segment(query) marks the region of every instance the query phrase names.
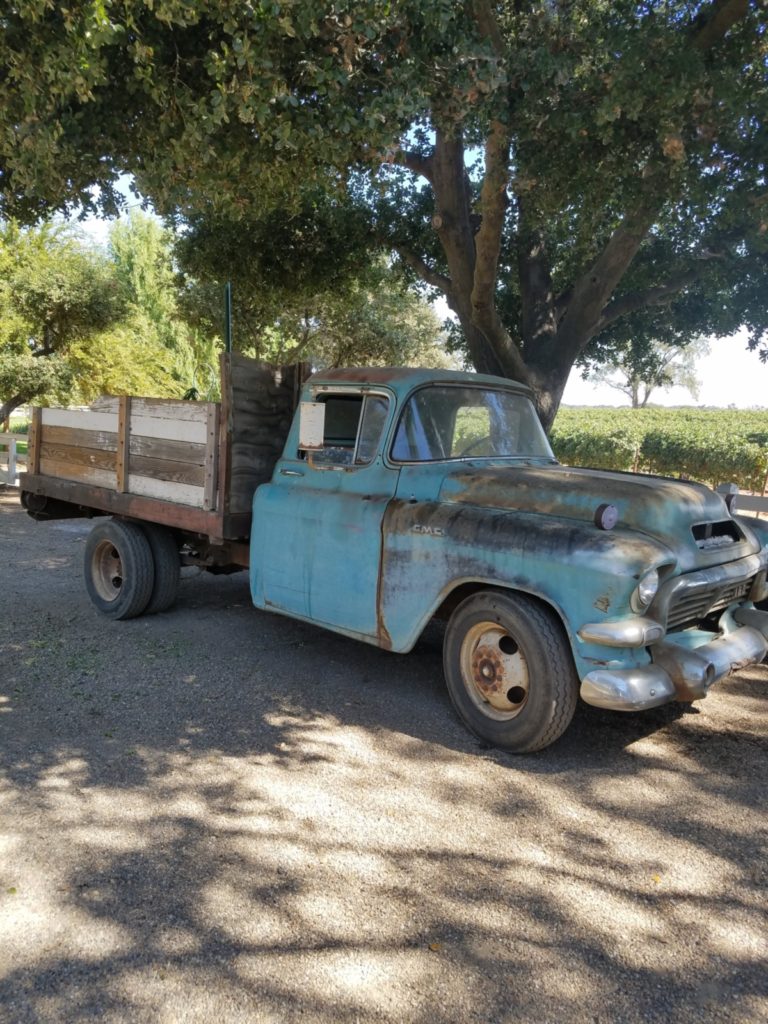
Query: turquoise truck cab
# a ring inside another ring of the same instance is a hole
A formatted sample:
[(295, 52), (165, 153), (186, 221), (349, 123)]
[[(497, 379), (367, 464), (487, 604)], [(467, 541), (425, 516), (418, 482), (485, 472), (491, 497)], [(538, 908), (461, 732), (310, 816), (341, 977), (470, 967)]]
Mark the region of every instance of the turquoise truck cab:
[(754, 607), (767, 596), (768, 524), (731, 514), (725, 498), (702, 485), (657, 477), (563, 467), (555, 460), (525, 387), (494, 377), (446, 371), (370, 368), (327, 371), (309, 379), (271, 482), (258, 487), (254, 494), (249, 581), (255, 606), (314, 623), (393, 651), (409, 652), (432, 617), (447, 619), (443, 665), (451, 699), (465, 725), (488, 742), (518, 752), (537, 750), (556, 740), (569, 725), (578, 698), (607, 709), (633, 711), (703, 698), (712, 684), (734, 669), (763, 660), (768, 650), (768, 614)]

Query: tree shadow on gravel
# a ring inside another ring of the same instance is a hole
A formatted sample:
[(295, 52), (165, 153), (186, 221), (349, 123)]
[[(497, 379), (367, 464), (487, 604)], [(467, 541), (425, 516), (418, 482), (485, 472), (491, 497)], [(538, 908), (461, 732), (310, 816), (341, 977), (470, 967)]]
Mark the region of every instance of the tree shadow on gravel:
[[(10, 580), (0, 612), (0, 823), (0, 1018), (19, 1024), (46, 1021), (414, 1021), (674, 1021), (758, 1018), (764, 1007), (766, 836), (762, 776), (766, 747), (765, 665), (724, 683), (697, 713), (673, 706), (646, 715), (618, 716), (583, 707), (563, 740), (542, 754), (521, 758), (484, 748), (455, 720), (442, 684), (439, 630), (430, 630), (410, 656), (394, 656), (251, 608), (245, 577), (189, 579), (174, 612), (125, 623), (105, 623), (91, 609), (67, 566)], [(46, 533), (45, 556), (78, 562), (71, 534)], [(2, 524), (6, 564), (28, 559)]]

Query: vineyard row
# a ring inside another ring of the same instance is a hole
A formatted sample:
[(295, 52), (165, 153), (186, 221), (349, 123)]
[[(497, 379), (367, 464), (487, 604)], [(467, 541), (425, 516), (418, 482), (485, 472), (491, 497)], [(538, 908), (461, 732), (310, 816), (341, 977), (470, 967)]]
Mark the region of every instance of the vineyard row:
[(660, 408), (638, 409), (563, 407), (558, 414), (550, 439), (555, 453), (560, 461), (569, 465), (649, 473), (694, 479), (714, 486), (724, 482), (736, 482), (742, 489), (762, 493), (768, 488), (768, 410), (745, 411), (685, 408), (674, 409)]

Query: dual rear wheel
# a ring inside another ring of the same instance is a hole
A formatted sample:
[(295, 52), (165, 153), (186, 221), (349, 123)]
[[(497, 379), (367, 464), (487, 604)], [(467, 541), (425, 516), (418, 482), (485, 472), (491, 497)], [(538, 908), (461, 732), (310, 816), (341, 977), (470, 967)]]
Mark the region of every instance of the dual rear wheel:
[(174, 603), (178, 589), (180, 565), (178, 545), (170, 530), (154, 524), (142, 524), (120, 519), (109, 519), (96, 525), (91, 531), (86, 542), (84, 568), (86, 587), (91, 601), (102, 614), (116, 620), (132, 618), (145, 613), (151, 614), (165, 610)]

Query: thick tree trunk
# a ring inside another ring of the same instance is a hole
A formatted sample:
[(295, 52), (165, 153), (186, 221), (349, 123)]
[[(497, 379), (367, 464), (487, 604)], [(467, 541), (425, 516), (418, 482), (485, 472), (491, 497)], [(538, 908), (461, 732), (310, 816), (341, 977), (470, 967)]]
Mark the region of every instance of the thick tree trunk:
[(18, 408), (24, 404), (25, 399), (22, 395), (17, 395), (0, 405), (0, 423), (2, 423), (9, 418), (12, 413)]

